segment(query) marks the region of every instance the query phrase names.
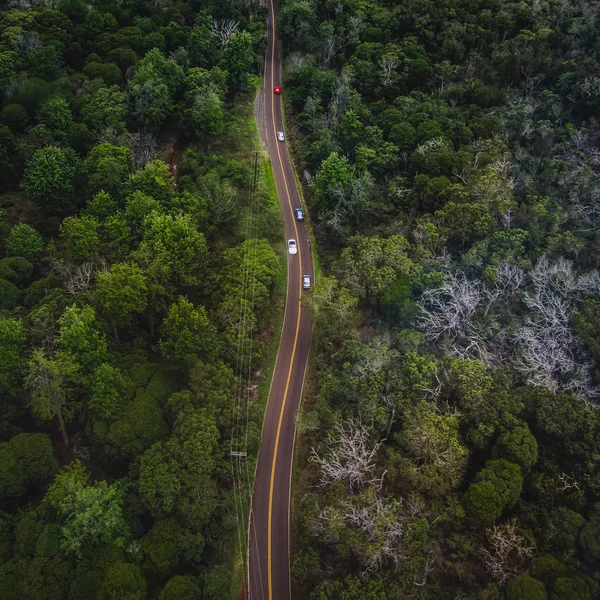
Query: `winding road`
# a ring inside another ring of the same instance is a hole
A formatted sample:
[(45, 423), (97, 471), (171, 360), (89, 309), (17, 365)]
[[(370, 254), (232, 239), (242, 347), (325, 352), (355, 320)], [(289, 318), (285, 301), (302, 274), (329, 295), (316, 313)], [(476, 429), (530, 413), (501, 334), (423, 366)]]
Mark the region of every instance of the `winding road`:
[(290, 507), (292, 466), (296, 426), (296, 417), (300, 402), (312, 334), (312, 325), (306, 310), (302, 308), (302, 276), (308, 273), (314, 281), (312, 259), (305, 223), (296, 221), (293, 209), (301, 205), (291, 162), (286, 143), (277, 141), (277, 131), (284, 131), (282, 113), (281, 97), (273, 93), (274, 86), (280, 84), (281, 45), (275, 34), (276, 6), (274, 0), (266, 0), (269, 10), (264, 80), (264, 117), (268, 150), (276, 184), (286, 237), (297, 240), (298, 254), (288, 255), (288, 273), (285, 312), (279, 348), (265, 414), (261, 446), (259, 451), (251, 510), (248, 546), (248, 584), (250, 600), (291, 600), (289, 543)]

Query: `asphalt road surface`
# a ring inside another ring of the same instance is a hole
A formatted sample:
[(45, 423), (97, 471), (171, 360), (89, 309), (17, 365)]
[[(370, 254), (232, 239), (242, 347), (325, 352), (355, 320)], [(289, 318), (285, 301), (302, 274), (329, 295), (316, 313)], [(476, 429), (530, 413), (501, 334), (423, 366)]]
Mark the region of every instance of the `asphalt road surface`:
[[(301, 205), (286, 142), (277, 142), (277, 131), (284, 131), (282, 116), (281, 97), (273, 93), (274, 85), (281, 85), (280, 74), (281, 46), (275, 35), (274, 0), (266, 0), (269, 11), (264, 83), (264, 117), (268, 149), (276, 184), (286, 237), (297, 241), (298, 251), (296, 255), (288, 255), (288, 274), (285, 313), (279, 348), (266, 410), (252, 502), (248, 552), (249, 600), (287, 600), (291, 599), (290, 582), (289, 525), (291, 476), (297, 413), (301, 397), (312, 332), (312, 326), (305, 308), (301, 307), (303, 275), (308, 274), (314, 283), (312, 259), (305, 224), (295, 220), (294, 209)], [(282, 86), (282, 95), (287, 92)]]

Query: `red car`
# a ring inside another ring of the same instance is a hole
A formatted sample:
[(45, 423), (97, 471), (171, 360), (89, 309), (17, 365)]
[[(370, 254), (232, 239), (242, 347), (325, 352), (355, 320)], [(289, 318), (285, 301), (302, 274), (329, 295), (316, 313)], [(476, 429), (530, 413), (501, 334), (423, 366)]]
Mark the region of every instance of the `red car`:
[(281, 89), (279, 85), (275, 85), (277, 86), (274, 86), (274, 92), (276, 95), (280, 95), (281, 93)]

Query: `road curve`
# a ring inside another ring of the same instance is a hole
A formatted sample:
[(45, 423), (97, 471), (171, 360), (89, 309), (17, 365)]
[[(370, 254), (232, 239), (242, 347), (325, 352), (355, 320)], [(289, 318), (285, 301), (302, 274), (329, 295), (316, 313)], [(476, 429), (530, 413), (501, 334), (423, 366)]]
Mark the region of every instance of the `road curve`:
[(313, 265), (305, 223), (296, 221), (293, 210), (301, 205), (286, 142), (277, 142), (277, 131), (284, 131), (280, 96), (273, 94), (274, 85), (280, 85), (281, 44), (275, 36), (276, 5), (274, 0), (267, 0), (269, 15), (267, 23), (267, 44), (263, 92), (265, 105), (264, 115), (268, 150), (276, 184), (286, 237), (297, 240), (298, 254), (288, 256), (288, 274), (285, 313), (280, 342), (264, 420), (261, 446), (259, 451), (251, 510), (248, 546), (248, 585), (250, 600), (290, 600), (289, 522), (292, 466), (297, 413), (300, 402), (311, 340), (312, 326), (306, 310), (301, 307), (303, 274), (308, 274), (314, 282)]

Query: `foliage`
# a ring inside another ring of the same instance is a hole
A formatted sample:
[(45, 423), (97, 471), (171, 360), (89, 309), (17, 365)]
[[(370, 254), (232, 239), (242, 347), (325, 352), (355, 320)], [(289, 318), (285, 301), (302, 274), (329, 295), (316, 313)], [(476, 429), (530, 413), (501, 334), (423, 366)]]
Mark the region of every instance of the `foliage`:
[(25, 191), (35, 197), (44, 199), (47, 206), (51, 209), (57, 211), (64, 211), (70, 207), (70, 202), (74, 189), (75, 178), (77, 173), (77, 160), (75, 154), (69, 149), (65, 150), (55, 146), (47, 146), (36, 151), (31, 160), (25, 172), (22, 186)]
[[(0, 306), (0, 508), (0, 596), (9, 598), (138, 599), (149, 597), (221, 598), (232, 591), (232, 574), (225, 566), (233, 540), (233, 493), (225, 448), (230, 445), (234, 400), (237, 330), (225, 321), (247, 296), (244, 312), (253, 326), (243, 334), (253, 346), (252, 378), (262, 370), (261, 356), (270, 336), (271, 294), (280, 263), (270, 243), (245, 236), (251, 230), (278, 240), (278, 210), (260, 176), (258, 228), (248, 229), (249, 208), (240, 202), (252, 191), (253, 153), (245, 151), (253, 141), (250, 75), (259, 73), (266, 25), (266, 8), (255, 4), (137, 2), (84, 4), (79, 0), (40, 2), (10, 0), (0, 8)], [(250, 452), (257, 453), (261, 413), (256, 405), (249, 413)], [(244, 288), (246, 272), (257, 264), (254, 307)], [(191, 172), (178, 163), (184, 153), (195, 158)], [(64, 467), (58, 475), (55, 455)], [(217, 296), (221, 282), (227, 294)], [(259, 173), (267, 165), (260, 156)]]
[(168, 358), (175, 361), (193, 362), (200, 357), (207, 358), (215, 355), (216, 331), (210, 324), (207, 314), (203, 307), (196, 308), (188, 301), (180, 295), (176, 304), (172, 305), (162, 326), (162, 335), (159, 343), (162, 353)]
[(14, 256), (22, 257), (35, 262), (39, 257), (44, 248), (44, 244), (41, 235), (32, 227), (25, 223), (19, 223), (12, 227), (6, 242), (6, 247), (9, 255)]
[(8, 499), (22, 496), (30, 486), (35, 485), (41, 486), (46, 483), (54, 474), (57, 468), (57, 462), (54, 457), (51, 443), (47, 436), (41, 433), (22, 433), (12, 437), (9, 441), (0, 443), (0, 471), (3, 475), (0, 479), (0, 501), (4, 502)]

